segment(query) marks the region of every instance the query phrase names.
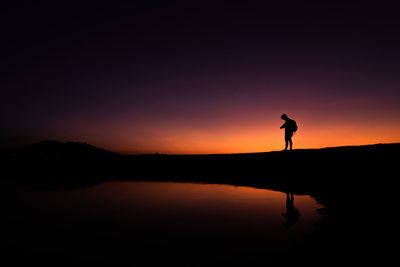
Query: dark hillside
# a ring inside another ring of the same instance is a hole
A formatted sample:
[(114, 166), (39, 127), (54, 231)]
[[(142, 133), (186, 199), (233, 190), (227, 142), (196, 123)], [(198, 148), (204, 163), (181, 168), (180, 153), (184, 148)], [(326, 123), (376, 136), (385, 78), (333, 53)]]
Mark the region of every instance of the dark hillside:
[(382, 144), (363, 146), (341, 147), (318, 149), (306, 149), (284, 152), (214, 155), (140, 155), (124, 156), (81, 143), (64, 143), (49, 141), (12, 151), (5, 152), (2, 156), (4, 177), (12, 181), (47, 190), (62, 188), (69, 189), (87, 186), (105, 181), (128, 180), (196, 182), (201, 183), (220, 183), (256, 187), (300, 194), (309, 194), (325, 207), (319, 211), (325, 218), (317, 224), (317, 232), (304, 240), (302, 244), (291, 251), (292, 257), (302, 257), (320, 263), (319, 258), (324, 260), (336, 258), (352, 260), (356, 262), (367, 257), (389, 261), (394, 250), (389, 241), (398, 227), (394, 224), (397, 208), (397, 197), (396, 187), (399, 144)]

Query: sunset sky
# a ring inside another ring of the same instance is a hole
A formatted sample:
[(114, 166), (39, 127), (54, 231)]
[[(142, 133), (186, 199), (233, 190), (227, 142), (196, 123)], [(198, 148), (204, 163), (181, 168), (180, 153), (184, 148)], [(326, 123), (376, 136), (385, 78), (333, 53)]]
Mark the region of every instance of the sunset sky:
[(275, 1), (283, 4), (252, 4), (248, 2), (207, 5), (204, 1), (171, 2), (140, 4), (118, 4), (116, 0), (105, 4), (98, 2), (94, 5), (57, 1), (51, 4), (33, 1), (3, 7), (0, 12), (1, 22), (0, 101), (1, 121), (0, 148), (11, 148), (49, 139), (84, 142), (110, 150), (126, 154), (142, 153), (195, 154), (256, 152), (284, 149), (281, 114), (285, 113), (297, 121), (299, 129), (294, 138), (294, 148), (316, 148), (334, 146), (400, 142), (400, 18), (398, 8), (379, 2), (374, 4), (328, 1), (304, 2)]

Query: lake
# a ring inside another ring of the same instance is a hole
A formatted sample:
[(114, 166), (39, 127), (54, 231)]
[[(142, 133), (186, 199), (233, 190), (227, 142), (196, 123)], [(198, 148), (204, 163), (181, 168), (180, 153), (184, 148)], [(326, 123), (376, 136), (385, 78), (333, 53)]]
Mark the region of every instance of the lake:
[(133, 263), (143, 260), (150, 262), (157, 260), (172, 262), (187, 261), (208, 263), (212, 258), (219, 261), (232, 260), (259, 259), (266, 255), (280, 253), (297, 244), (305, 237), (315, 231), (314, 224), (322, 218), (317, 211), (321, 206), (309, 195), (289, 195), (283, 192), (232, 185), (166, 182), (107, 182), (80, 189), (62, 190), (39, 190), (19, 185), (5, 184), (2, 189), (8, 198), (4, 212), (5, 225), (7, 230), (3, 238), (6, 253), (17, 262), (24, 259), (43, 262), (61, 261), (72, 263), (82, 262), (109, 263)]

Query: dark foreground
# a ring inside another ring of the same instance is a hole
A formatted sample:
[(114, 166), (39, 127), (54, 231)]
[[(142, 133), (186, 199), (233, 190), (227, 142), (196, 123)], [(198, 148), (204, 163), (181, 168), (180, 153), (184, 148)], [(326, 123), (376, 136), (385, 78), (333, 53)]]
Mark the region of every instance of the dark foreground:
[[(172, 181), (229, 184), (271, 189), (286, 192), (310, 195), (325, 207), (318, 211), (325, 216), (317, 225), (315, 233), (305, 238), (298, 244), (293, 244), (288, 251), (265, 253), (265, 258), (271, 261), (281, 260), (285, 263), (313, 263), (317, 264), (344, 263), (388, 263), (393, 260), (395, 253), (393, 242), (397, 241), (397, 217), (398, 209), (395, 188), (398, 175), (398, 154), (400, 144), (383, 144), (355, 147), (344, 147), (308, 150), (246, 154), (185, 156), (186, 155), (154, 155), (124, 156), (92, 147), (88, 145), (72, 143), (44, 142), (33, 146), (3, 153), (2, 158), (4, 179), (44, 190), (54, 190), (58, 188), (70, 189), (84, 187), (105, 181), (143, 180), (148, 181)], [(183, 248), (160, 249), (154, 247), (136, 248), (141, 256), (151, 262), (159, 262), (167, 264), (172, 255), (177, 255), (183, 264), (186, 258), (199, 258), (198, 263), (205, 264), (212, 258), (206, 251), (187, 251)], [(35, 255), (35, 247), (30, 251), (22, 251), (15, 245), (3, 244), (3, 251), (7, 257), (24, 262), (38, 261), (47, 262), (68, 263), (68, 250), (61, 254)], [(227, 255), (224, 262), (228, 264), (243, 263), (260, 263), (261, 258), (254, 258), (244, 262), (221, 248), (221, 253)], [(12, 208), (12, 196), (4, 192), (6, 208)], [(124, 250), (124, 244), (115, 244), (114, 249)], [(126, 259), (121, 258), (109, 263), (124, 263)], [(80, 240), (70, 240), (69, 247)], [(127, 256), (133, 251), (126, 251)]]

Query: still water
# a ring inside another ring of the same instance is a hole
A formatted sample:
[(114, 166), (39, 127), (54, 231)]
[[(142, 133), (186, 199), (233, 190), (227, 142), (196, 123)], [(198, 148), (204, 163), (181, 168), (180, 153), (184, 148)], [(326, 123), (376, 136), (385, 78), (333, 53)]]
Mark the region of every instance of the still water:
[(107, 182), (80, 189), (45, 191), (37, 190), (22, 186), (9, 186), (8, 192), (12, 192), (12, 200), (5, 212), (5, 217), (9, 230), (5, 238), (10, 245), (21, 251), (31, 252), (37, 257), (44, 254), (61, 256), (65, 258), (87, 261), (98, 259), (109, 260), (115, 258), (127, 260), (150, 251), (155, 255), (161, 251), (167, 251), (176, 253), (184, 251), (207, 253), (252, 253), (261, 255), (265, 252), (284, 250), (315, 230), (313, 225), (321, 218), (317, 210), (322, 207), (309, 195), (288, 195), (284, 193), (270, 190), (228, 185), (164, 182)]

